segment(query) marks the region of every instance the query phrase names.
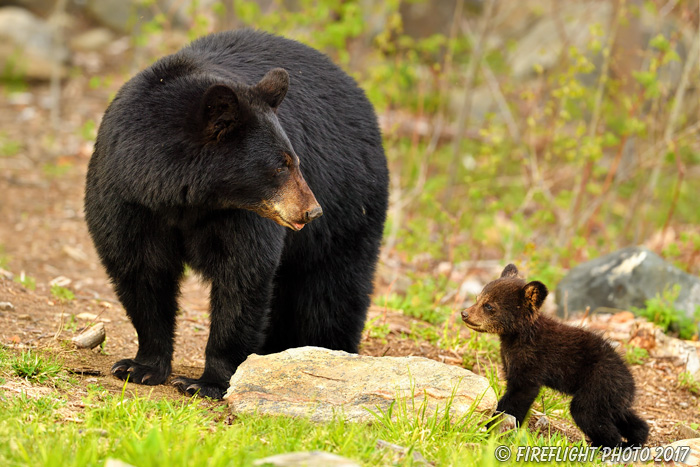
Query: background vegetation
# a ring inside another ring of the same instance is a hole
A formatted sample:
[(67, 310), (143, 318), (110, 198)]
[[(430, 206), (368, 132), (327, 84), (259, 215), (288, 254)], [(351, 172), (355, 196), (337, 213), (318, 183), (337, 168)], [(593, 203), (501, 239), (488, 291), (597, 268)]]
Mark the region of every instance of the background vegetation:
[[(521, 2), (531, 8), (528, 28), (548, 18), (554, 26), (551, 41), (560, 45), (546, 62), (535, 60), (524, 70), (516, 70), (514, 56), (522, 51), (525, 35), (513, 36), (503, 10), (513, 6), (509, 2), (456, 0), (449, 20), (441, 30), (425, 34), (408, 31), (404, 15), (408, 7), (427, 3), (420, 0), (374, 2), (362, 0), (183, 1), (167, 4), (153, 0), (131, 1), (132, 13), (121, 60), (87, 79), (89, 89), (105, 91), (104, 107), (119, 87), (134, 73), (193, 38), (230, 27), (253, 27), (294, 38), (325, 52), (357, 80), (377, 109), (392, 175), (391, 203), (374, 304), (426, 321), (433, 326), (412, 325), (411, 333), (441, 349), (463, 349), (463, 367), (474, 369), (498, 363), (498, 343), (493, 337), (474, 335), (466, 342), (460, 340), (457, 314), (473, 290), (463, 284), (468, 272), (514, 261), (526, 276), (554, 286), (568, 268), (626, 245), (645, 244), (692, 275), (700, 272), (700, 211), (695, 204), (700, 181), (699, 6), (695, 0), (620, 0), (583, 2), (590, 11), (609, 11), (584, 24), (582, 41), (570, 27), (570, 2)], [(571, 445), (559, 432), (513, 432), (498, 440), (483, 430), (484, 420), (472, 418), (451, 422), (427, 413), (423, 421), (413, 421), (397, 408), (397, 419), (380, 415), (370, 428), (337, 421), (323, 426), (279, 417), (229, 417), (224, 408), (205, 402), (150, 400), (145, 389), (141, 395), (112, 394), (95, 384), (78, 408), (53, 394), (0, 398), (0, 462), (9, 465), (101, 465), (108, 456), (138, 465), (248, 465), (264, 455), (297, 450), (324, 449), (372, 465), (417, 465), (415, 458), (378, 451), (375, 441), (382, 439), (420, 452), (437, 465), (496, 464), (493, 453), (496, 444)], [(16, 353), (0, 347), (0, 383), (16, 378), (66, 392), (78, 384), (55, 357), (32, 352)], [(0, 95), (5, 99), (32, 86), (14, 61), (1, 70)], [(564, 398), (544, 390), (535, 407), (553, 418), (570, 419)], [(57, 157), (39, 161), (45, 179), (61, 178), (73, 168), (70, 159)], [(673, 290), (647, 306), (648, 317), (668, 322)], [(0, 130), (0, 157), (12, 158), (29, 145)], [(99, 121), (85, 117), (74, 131), (84, 142), (93, 142)], [(77, 299), (70, 289), (55, 284), (50, 292), (62, 304)], [(366, 330), (373, 338), (386, 338), (390, 329), (379, 321), (371, 321)], [(39, 143), (50, 153), (57, 137), (48, 123)], [(628, 348), (628, 363), (641, 365), (649, 356), (641, 348)], [(697, 394), (698, 383), (685, 374), (678, 384)], [(37, 285), (32, 277), (23, 273), (15, 278), (30, 289)], [(0, 244), (0, 269), (13, 263)], [(68, 70), (69, 77), (87, 72), (77, 64)], [(639, 34), (644, 17), (657, 21)], [(495, 391), (500, 391), (494, 372), (489, 372)], [(697, 323), (678, 323), (692, 330)]]

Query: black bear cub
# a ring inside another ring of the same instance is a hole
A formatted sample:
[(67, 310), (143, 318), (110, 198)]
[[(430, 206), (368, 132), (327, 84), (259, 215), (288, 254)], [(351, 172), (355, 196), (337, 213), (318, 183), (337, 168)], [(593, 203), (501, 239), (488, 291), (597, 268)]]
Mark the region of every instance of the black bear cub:
[(647, 441), (649, 427), (631, 408), (634, 399), (635, 385), (633, 377), (621, 358), (605, 339), (584, 329), (563, 324), (540, 314), (539, 310), (548, 293), (546, 286), (537, 280), (527, 283), (518, 277), (518, 269), (510, 263), (498, 279), (486, 285), (474, 305), (462, 311), (462, 320), (474, 331), (498, 334), (501, 342), (501, 354), (507, 381), (507, 388), (497, 407), (497, 412), (510, 414), (521, 424), (543, 385), (573, 396), (569, 410), (575, 422), (590, 439), (592, 445), (605, 447), (628, 446), (641, 446)]

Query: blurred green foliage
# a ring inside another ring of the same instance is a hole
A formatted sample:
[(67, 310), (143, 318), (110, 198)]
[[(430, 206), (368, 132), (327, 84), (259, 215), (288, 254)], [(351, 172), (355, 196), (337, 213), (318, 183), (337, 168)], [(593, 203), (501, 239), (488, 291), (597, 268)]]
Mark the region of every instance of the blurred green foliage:
[[(590, 23), (585, 46), (565, 45), (553, 67), (534, 66), (531, 79), (514, 79), (508, 56), (518, 43), (510, 40), (498, 48), (476, 34), (489, 10), (466, 17), (469, 27), (459, 26), (421, 39), (404, 33), (399, 0), (371, 3), (358, 0), (275, 0), (264, 10), (255, 0), (218, 1), (212, 7), (190, 2), (189, 38), (231, 26), (256, 28), (293, 38), (325, 52), (357, 80), (383, 119), (384, 141), (392, 175), (392, 202), (385, 233), (385, 253), (400, 262), (413, 285), (398, 294), (389, 287), (377, 290), (376, 303), (434, 323), (445, 323), (462, 301), (442, 299), (459, 284), (435, 273), (435, 266), (442, 261), (478, 265), (480, 261), (497, 259), (517, 263), (526, 277), (543, 281), (553, 289), (568, 268), (621, 247), (641, 243), (661, 234), (663, 250), (683, 269), (696, 274), (700, 214), (691, 197), (699, 174), (684, 169), (700, 160), (697, 123), (674, 100), (675, 89), (661, 78), (669, 63), (681, 64), (678, 34), (657, 34), (635, 53), (641, 57), (640, 68), (612, 74), (615, 59), (613, 31), (638, 19), (639, 11), (631, 7), (612, 19), (616, 24)], [(140, 0), (156, 14), (135, 33), (135, 46), (153, 51), (152, 58), (174, 50), (163, 50), (164, 38), (174, 27), (167, 11), (157, 11), (154, 0)], [(472, 106), (472, 93), (487, 93), (500, 102), (483, 119), (465, 118), (460, 129), (460, 112)], [(687, 231), (667, 241), (663, 234)], [(690, 75), (698, 79), (697, 66)]]

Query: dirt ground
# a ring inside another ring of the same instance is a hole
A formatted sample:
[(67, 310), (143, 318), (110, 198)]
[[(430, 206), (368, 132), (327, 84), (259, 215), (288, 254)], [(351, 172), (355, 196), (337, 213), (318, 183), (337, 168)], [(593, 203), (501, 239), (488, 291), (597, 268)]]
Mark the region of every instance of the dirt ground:
[[(29, 290), (0, 273), (0, 302), (11, 302), (15, 309), (0, 311), (0, 343), (14, 349), (38, 348), (61, 356), (70, 372), (86, 384), (95, 383), (115, 392), (123, 390), (123, 382), (110, 375), (109, 369), (117, 359), (134, 356), (137, 348), (135, 332), (116, 299), (87, 234), (82, 208), (84, 177), (93, 145), (80, 131), (88, 120), (98, 121), (114, 88), (90, 89), (86, 75), (69, 78), (63, 90), (59, 129), (49, 131), (51, 116), (46, 104), (50, 97), (48, 86), (32, 86), (23, 95), (10, 99), (0, 98), (0, 127), (4, 139), (21, 142), (20, 152), (9, 157), (0, 157), (0, 244), (4, 249), (0, 254), (7, 259), (7, 268), (16, 278), (23, 273), (36, 279), (36, 291)], [(650, 447), (693, 436), (683, 426), (700, 422), (700, 399), (677, 385), (677, 375), (682, 369), (669, 360), (651, 358), (644, 364), (631, 367), (638, 384), (637, 410), (651, 425)], [(203, 370), (205, 345), (208, 332), (207, 309), (207, 287), (192, 276), (184, 282), (176, 344), (173, 374), (196, 377)], [(381, 337), (364, 337), (360, 352), (367, 355), (421, 356), (460, 366), (466, 349), (442, 350), (423, 341), (411, 332), (411, 319), (395, 312), (373, 309), (370, 316), (388, 325), (389, 333)], [(102, 350), (74, 350), (65, 342), (96, 321), (105, 322), (107, 340)], [(130, 385), (128, 389), (156, 397), (183, 398), (175, 388), (167, 385), (152, 388)], [(50, 281), (65, 285), (76, 293), (76, 299), (63, 304), (50, 294)], [(570, 422), (551, 420), (552, 428), (563, 432), (573, 439), (580, 439), (580, 433)], [(26, 383), (9, 381), (0, 389), (7, 391), (33, 390)], [(77, 410), (80, 406), (81, 390), (66, 395)], [(479, 372), (489, 362), (480, 362), (475, 371)]]

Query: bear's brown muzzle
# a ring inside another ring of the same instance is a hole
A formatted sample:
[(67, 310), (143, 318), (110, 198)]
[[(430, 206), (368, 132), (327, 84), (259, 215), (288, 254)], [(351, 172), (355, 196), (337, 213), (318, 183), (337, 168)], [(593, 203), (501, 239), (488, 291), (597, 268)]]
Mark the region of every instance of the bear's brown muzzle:
[(263, 201), (257, 212), (262, 216), (270, 219), (285, 227), (298, 231), (302, 229), (304, 225), (318, 218), (323, 214), (323, 210), (302, 175), (298, 167), (292, 167), (287, 181), (270, 200)]

